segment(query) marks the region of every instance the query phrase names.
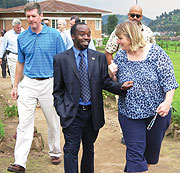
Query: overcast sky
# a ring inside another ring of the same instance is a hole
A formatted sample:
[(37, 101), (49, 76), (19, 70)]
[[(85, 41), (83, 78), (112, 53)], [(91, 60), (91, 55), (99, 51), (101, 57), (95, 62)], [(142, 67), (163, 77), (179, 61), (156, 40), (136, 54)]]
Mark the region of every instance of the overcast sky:
[[(174, 10), (175, 9), (180, 9), (180, 0), (62, 0), (62, 1), (89, 7), (101, 9), (110, 11), (115, 14), (122, 14), (126, 15), (127, 14), (130, 7), (131, 6), (137, 2), (142, 7), (143, 11), (143, 15), (152, 19), (154, 19), (161, 14), (166, 11), (167, 13)], [(44, 1), (42, 0), (37, 0), (40, 1)]]

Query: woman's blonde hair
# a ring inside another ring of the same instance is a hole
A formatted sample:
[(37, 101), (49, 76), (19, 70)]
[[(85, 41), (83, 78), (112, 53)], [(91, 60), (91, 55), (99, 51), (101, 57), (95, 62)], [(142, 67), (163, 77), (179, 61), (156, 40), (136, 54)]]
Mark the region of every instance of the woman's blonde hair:
[(117, 37), (121, 37), (123, 35), (130, 39), (131, 40), (131, 44), (130, 49), (132, 51), (136, 51), (140, 48), (145, 46), (146, 42), (145, 44), (144, 38), (141, 31), (139, 26), (134, 22), (130, 21), (128, 21), (117, 25), (115, 33)]

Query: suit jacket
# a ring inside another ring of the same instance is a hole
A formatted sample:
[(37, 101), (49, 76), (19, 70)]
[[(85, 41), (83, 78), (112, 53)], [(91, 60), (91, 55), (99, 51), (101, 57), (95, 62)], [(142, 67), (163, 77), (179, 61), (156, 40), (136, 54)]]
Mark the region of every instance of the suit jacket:
[[(72, 48), (60, 54), (54, 56), (54, 89), (53, 93), (54, 99), (54, 105), (58, 114), (60, 117), (60, 121), (63, 128), (68, 127), (72, 122), (76, 116), (78, 109), (79, 105), (80, 91), (80, 83), (78, 71), (73, 49)], [(107, 90), (115, 94), (126, 94), (126, 92), (120, 90), (121, 84), (117, 82), (112, 81), (109, 77), (108, 72), (108, 68), (106, 59), (105, 54), (89, 49), (88, 50), (88, 72), (90, 84), (91, 96), (91, 104), (92, 120), (95, 131), (99, 129), (105, 124), (104, 116), (103, 101), (102, 89)]]

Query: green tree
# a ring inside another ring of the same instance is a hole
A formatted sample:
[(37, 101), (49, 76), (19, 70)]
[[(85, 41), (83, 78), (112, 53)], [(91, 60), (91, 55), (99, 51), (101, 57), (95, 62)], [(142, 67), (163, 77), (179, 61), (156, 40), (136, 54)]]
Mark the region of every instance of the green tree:
[(9, 8), (19, 6), (24, 5), (30, 0), (0, 0), (0, 8)]
[(102, 27), (102, 33), (103, 33), (107, 34), (108, 32), (107, 28), (107, 24), (103, 24)]
[(180, 31), (175, 34), (178, 36), (180, 35)]
[(111, 34), (115, 28), (118, 22), (118, 19), (116, 15), (110, 15), (107, 20), (107, 26), (108, 34)]

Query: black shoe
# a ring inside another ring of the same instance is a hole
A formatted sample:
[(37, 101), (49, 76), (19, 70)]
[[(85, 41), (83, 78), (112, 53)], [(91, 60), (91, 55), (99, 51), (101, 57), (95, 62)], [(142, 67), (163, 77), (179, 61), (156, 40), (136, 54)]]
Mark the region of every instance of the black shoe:
[(61, 158), (60, 157), (52, 156), (51, 157), (51, 162), (53, 165), (57, 165), (61, 163)]
[(125, 142), (124, 137), (122, 137), (121, 142), (124, 146), (125, 144)]

